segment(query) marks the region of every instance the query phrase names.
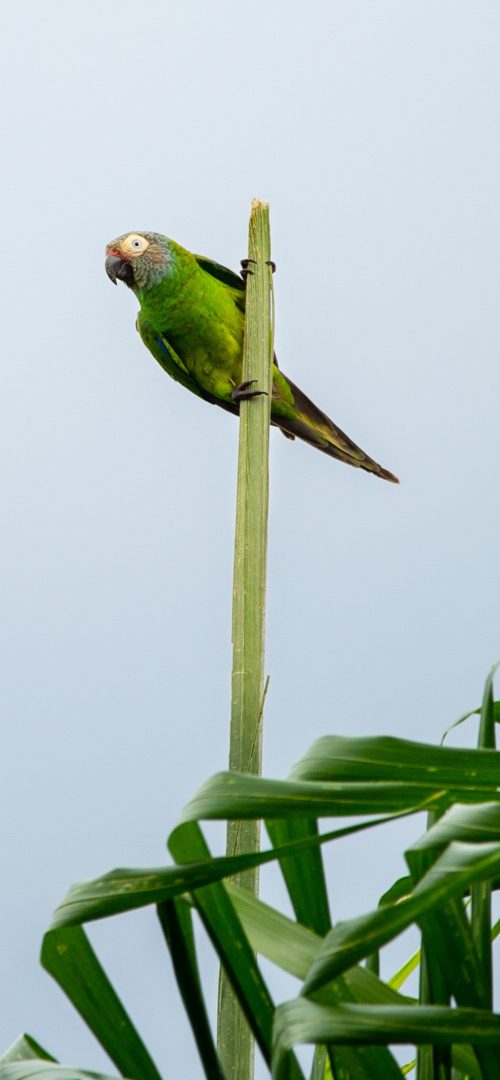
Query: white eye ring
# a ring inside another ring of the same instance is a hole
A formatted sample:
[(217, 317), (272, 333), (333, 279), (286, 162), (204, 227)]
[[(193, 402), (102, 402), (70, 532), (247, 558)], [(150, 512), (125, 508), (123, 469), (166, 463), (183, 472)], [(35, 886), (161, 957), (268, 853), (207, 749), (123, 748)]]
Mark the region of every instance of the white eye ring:
[(150, 243), (145, 238), (138, 234), (131, 234), (125, 239), (124, 246), (127, 251), (132, 254), (139, 254), (146, 250)]

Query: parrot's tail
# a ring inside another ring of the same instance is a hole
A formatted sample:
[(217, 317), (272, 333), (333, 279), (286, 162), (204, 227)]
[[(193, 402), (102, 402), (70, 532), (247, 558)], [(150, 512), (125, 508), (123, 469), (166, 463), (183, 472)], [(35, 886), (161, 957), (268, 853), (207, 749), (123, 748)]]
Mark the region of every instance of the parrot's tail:
[(346, 435), (297, 387), (287, 378), (287, 382), (293, 395), (295, 408), (298, 414), (297, 418), (292, 420), (279, 418), (275, 422), (289, 439), (298, 437), (327, 454), (354, 467), (361, 468), (393, 483), (399, 483), (398, 478), (371, 458)]

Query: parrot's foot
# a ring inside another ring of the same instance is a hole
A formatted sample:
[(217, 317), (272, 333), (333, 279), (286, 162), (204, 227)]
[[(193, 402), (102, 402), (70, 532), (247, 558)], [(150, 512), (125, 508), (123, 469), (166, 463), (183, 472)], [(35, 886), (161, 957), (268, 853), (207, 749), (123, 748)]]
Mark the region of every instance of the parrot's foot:
[(236, 401), (247, 400), (262, 395), (267, 395), (267, 392), (263, 390), (251, 390), (250, 388), (257, 380), (253, 379), (251, 380), (247, 380), (243, 382), (232, 391), (231, 396), (231, 400)]
[[(253, 274), (253, 271), (249, 269), (249, 264), (257, 262), (255, 260), (246, 258), (241, 261), (241, 275), (246, 282), (246, 279), (249, 274)], [(276, 270), (276, 263), (271, 260), (266, 260), (266, 265), (270, 266), (273, 274)]]
[(240, 261), (242, 269), (241, 272), (241, 276), (245, 282), (248, 275), (253, 273), (253, 271), (249, 269), (249, 263), (256, 263), (256, 260), (245, 258)]

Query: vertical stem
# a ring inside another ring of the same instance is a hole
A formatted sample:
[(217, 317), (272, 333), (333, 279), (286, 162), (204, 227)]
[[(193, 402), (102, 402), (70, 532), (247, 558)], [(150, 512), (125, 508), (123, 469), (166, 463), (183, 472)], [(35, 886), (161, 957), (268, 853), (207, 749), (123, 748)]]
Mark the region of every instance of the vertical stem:
[[(261, 766), (261, 728), (264, 684), (264, 647), (269, 473), (268, 468), (272, 377), (272, 277), (270, 265), (270, 235), (268, 205), (254, 199), (249, 224), (249, 271), (246, 289), (246, 310), (242, 382), (253, 381), (250, 390), (264, 390), (264, 394), (241, 402), (233, 591), (232, 642), (233, 646), (231, 722), (229, 766), (232, 770), (259, 774)], [(248, 849), (247, 840), (258, 850), (258, 824), (254, 822), (229, 823), (227, 851), (231, 854)], [(256, 880), (256, 871), (249, 871), (240, 878), (240, 884), (248, 884)]]
[[(254, 199), (249, 222), (249, 273), (246, 280), (246, 308), (242, 382), (252, 381), (251, 390), (264, 390), (265, 394), (241, 401), (234, 568), (232, 637), (233, 649), (231, 719), (229, 766), (230, 770), (258, 774), (261, 768), (262, 720), (264, 689), (264, 644), (267, 535), (269, 478), (268, 472), (269, 434), (272, 382), (273, 335), (272, 273), (270, 264), (270, 229), (268, 204)], [(252, 1080), (254, 1069), (254, 1048), (252, 1036), (225, 975), (222, 971), (219, 986), (218, 1023), (218, 1051), (227, 1080)], [(258, 851), (260, 836), (258, 821), (228, 822), (227, 854)], [(258, 893), (258, 871), (252, 870), (236, 876), (235, 881), (254, 893)]]

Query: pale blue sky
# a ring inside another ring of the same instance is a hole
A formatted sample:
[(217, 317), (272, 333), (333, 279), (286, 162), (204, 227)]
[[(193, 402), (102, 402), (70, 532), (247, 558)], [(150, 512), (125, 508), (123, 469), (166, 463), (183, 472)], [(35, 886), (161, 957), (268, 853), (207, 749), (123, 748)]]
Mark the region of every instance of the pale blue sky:
[[(267, 661), (271, 682), (267, 705), (264, 770), (283, 777), (315, 737), (324, 733), (389, 733), (435, 741), (454, 716), (478, 703), (486, 671), (500, 655), (498, 534), (500, 351), (499, 69), (500, 7), (482, 0), (376, 1), (206, 3), (22, 1), (4, 12), (2, 197), (3, 361), (0, 439), (3, 508), (2, 697), (2, 971), (1, 1047), (27, 1028), (56, 1055), (86, 1067), (108, 1067), (98, 1047), (36, 961), (41, 935), (70, 882), (119, 866), (161, 864), (166, 836), (198, 784), (227, 763), (231, 582), (237, 427), (233, 418), (197, 400), (168, 379), (145, 350), (134, 330), (135, 300), (124, 288), (113, 289), (104, 273), (103, 252), (107, 240), (130, 229), (154, 229), (231, 267), (245, 254), (248, 209), (254, 194), (271, 202), (280, 365), (341, 427), (402, 480), (398, 489), (273, 433)], [(198, 1065), (152, 914), (97, 926), (92, 937), (166, 1076), (198, 1075)], [(360, 896), (359, 877), (341, 848), (338, 858), (337, 916), (368, 908), (402, 868), (398, 852), (414, 835), (409, 825), (394, 831), (394, 847), (381, 854), (371, 839), (362, 860), (372, 859), (373, 896)]]

